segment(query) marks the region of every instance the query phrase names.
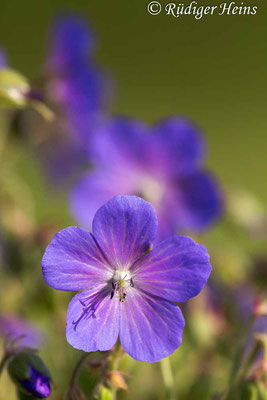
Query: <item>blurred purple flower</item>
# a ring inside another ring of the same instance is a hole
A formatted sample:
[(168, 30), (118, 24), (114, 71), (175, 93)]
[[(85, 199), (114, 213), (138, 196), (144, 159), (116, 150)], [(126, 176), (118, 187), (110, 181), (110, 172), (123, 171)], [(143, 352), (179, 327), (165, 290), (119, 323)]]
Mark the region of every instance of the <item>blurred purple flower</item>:
[(184, 321), (181, 311), (173, 302), (183, 302), (197, 295), (206, 283), (211, 271), (207, 250), (188, 237), (180, 236), (171, 237), (151, 249), (157, 233), (157, 217), (154, 208), (144, 200), (135, 196), (116, 196), (97, 211), (93, 221), (93, 234), (79, 227), (69, 227), (57, 233), (47, 248), (42, 261), (43, 274), (47, 284), (58, 290), (73, 291), (84, 290), (71, 300), (67, 315), (67, 340), (73, 347), (89, 352), (100, 350), (105, 351), (111, 349), (119, 337), (123, 348), (133, 358), (140, 361), (155, 362), (169, 355), (181, 344)]
[(6, 67), (7, 63), (6, 55), (4, 51), (3, 51), (1, 47), (0, 48), (0, 69)]
[(40, 330), (29, 324), (24, 320), (20, 318), (10, 315), (6, 315), (0, 314), (0, 336), (2, 337), (15, 348), (27, 348), (38, 349), (41, 345), (43, 341), (43, 336)]
[(48, 97), (58, 110), (56, 121), (48, 127), (47, 138), (41, 146), (41, 155), (49, 174), (57, 184), (67, 179), (82, 167), (88, 166), (88, 152), (90, 148), (92, 132), (102, 119), (104, 114), (108, 96), (108, 81), (93, 59), (95, 43), (94, 35), (83, 19), (73, 16), (57, 18), (54, 23), (50, 40), (50, 48), (46, 63), (47, 87)]
[(250, 378), (256, 377), (261, 370), (263, 366), (264, 360), (266, 356), (266, 349), (267, 327), (267, 315), (261, 315), (256, 317), (250, 330), (244, 352), (243, 357), (244, 360), (248, 359), (248, 358), (255, 350), (255, 346), (258, 341), (257, 350), (251, 362), (249, 371), (248, 376)]
[(125, 118), (115, 118), (108, 122), (99, 129), (94, 136), (94, 143), (93, 156), (95, 160), (96, 168), (85, 175), (72, 190), (70, 198), (70, 205), (73, 215), (82, 226), (90, 227), (94, 213), (98, 207), (114, 195), (119, 194), (137, 195), (152, 203), (157, 210), (160, 222), (161, 233), (171, 234), (188, 230), (201, 231), (217, 220), (222, 212), (222, 194), (216, 179), (202, 167), (205, 156), (205, 144), (198, 129), (191, 123), (176, 116), (165, 120), (149, 129), (146, 125), (138, 121)]
[(267, 335), (267, 315), (261, 315), (257, 317), (254, 322), (253, 327), (252, 329), (254, 334), (258, 335), (262, 335), (263, 334)]
[(50, 183), (54, 184), (54, 187), (61, 189), (66, 183), (68, 185), (73, 182), (86, 167), (88, 168), (88, 160), (87, 153), (84, 146), (81, 146), (81, 142), (77, 139), (72, 134), (62, 121), (57, 120), (47, 126), (47, 123), (42, 127), (39, 119), (36, 125), (43, 136), (43, 142), (38, 145), (38, 160), (40, 158)]
[(66, 118), (69, 122), (76, 137), (80, 139), (83, 145), (89, 143), (90, 139), (90, 131), (101, 119), (104, 106), (106, 102), (107, 94), (106, 80), (100, 70), (92, 60), (95, 42), (94, 35), (85, 22), (77, 17), (69, 16), (71, 17), (59, 18), (56, 20), (52, 34), (52, 41), (47, 64), (48, 73), (51, 79), (49, 84), (51, 97), (55, 99), (62, 108)]

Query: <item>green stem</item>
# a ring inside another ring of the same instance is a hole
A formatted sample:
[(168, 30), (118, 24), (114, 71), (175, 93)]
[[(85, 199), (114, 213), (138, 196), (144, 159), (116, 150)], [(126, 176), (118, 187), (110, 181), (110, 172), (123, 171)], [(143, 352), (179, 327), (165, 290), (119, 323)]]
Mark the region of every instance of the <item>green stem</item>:
[(160, 365), (162, 376), (166, 390), (166, 399), (169, 400), (174, 400), (177, 398), (175, 397), (174, 380), (169, 357), (165, 358), (160, 361)]
[[(122, 348), (120, 344), (121, 343), (118, 343), (112, 356), (111, 361), (110, 367), (110, 371), (117, 371), (118, 369), (119, 362), (122, 354)], [(117, 394), (117, 388), (113, 387), (112, 388), (112, 400), (116, 400)]]
[(3, 157), (4, 152), (8, 137), (10, 121), (10, 117), (9, 117), (6, 115), (2, 114), (1, 116), (3, 117), (0, 121), (0, 158), (4, 158)]
[(245, 379), (258, 352), (260, 347), (260, 343), (259, 342), (255, 342), (255, 343), (243, 366), (237, 373), (226, 395), (225, 400), (237, 399), (235, 394), (239, 387)]
[(253, 347), (252, 352), (248, 355), (247, 359), (243, 365), (243, 368), (239, 368), (241, 364), (242, 366), (242, 362), (247, 343), (247, 337), (252, 329), (255, 319), (255, 315), (253, 314), (250, 319), (248, 323), (247, 330), (248, 333), (242, 343), (236, 355), (231, 372), (228, 386), (228, 390), (223, 398), (225, 400), (231, 400), (237, 389), (240, 383), (243, 376), (245, 376), (249, 367), (248, 365), (252, 355), (254, 354), (255, 347)]
[(11, 355), (7, 353), (5, 353), (0, 363), (0, 377), (7, 363), (11, 357)]
[(68, 390), (66, 396), (66, 400), (71, 400), (77, 386), (78, 386), (78, 382), (81, 370), (90, 353), (83, 353), (79, 360), (78, 361), (72, 373), (70, 381)]

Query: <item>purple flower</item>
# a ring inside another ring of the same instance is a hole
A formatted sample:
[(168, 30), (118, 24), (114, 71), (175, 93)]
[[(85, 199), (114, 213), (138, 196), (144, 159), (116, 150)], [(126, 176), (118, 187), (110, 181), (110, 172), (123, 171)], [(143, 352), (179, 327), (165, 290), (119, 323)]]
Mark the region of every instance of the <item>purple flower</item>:
[[(43, 131), (44, 135), (44, 141), (38, 146), (38, 157), (41, 161), (50, 183), (54, 184), (54, 187), (62, 189), (63, 186), (72, 182), (88, 165), (88, 161), (87, 154), (79, 139), (75, 138), (71, 132), (61, 125), (57, 120), (47, 126), (46, 124)], [(32, 128), (38, 127), (39, 134), (41, 130), (40, 121), (36, 121)]]
[(66, 118), (72, 128), (74, 137), (81, 141), (82, 146), (88, 145), (92, 128), (101, 120), (104, 106), (106, 102), (107, 92), (107, 87), (105, 79), (99, 69), (92, 60), (95, 40), (93, 34), (86, 24), (83, 20), (75, 17), (66, 17), (64, 18), (58, 18), (55, 23), (52, 35), (52, 41), (47, 64), (47, 70), (50, 77), (49, 87), (51, 97), (58, 102), (59, 106), (62, 108)]
[(90, 227), (95, 210), (115, 194), (121, 194), (138, 195), (152, 203), (157, 210), (162, 234), (171, 234), (188, 230), (201, 231), (217, 220), (222, 212), (222, 194), (215, 178), (202, 167), (205, 154), (205, 146), (198, 129), (188, 121), (177, 117), (165, 120), (151, 128), (140, 122), (125, 118), (119, 118), (113, 119), (96, 132), (94, 139), (94, 155), (96, 168), (82, 177), (71, 193), (70, 204), (73, 215), (82, 226)]
[(4, 338), (16, 348), (29, 348), (36, 349), (40, 347), (43, 341), (43, 335), (39, 330), (22, 319), (11, 315), (6, 315), (0, 314), (0, 335)]
[(1, 46), (0, 48), (0, 69), (3, 68), (5, 68), (7, 63), (5, 52), (1, 49)]
[[(247, 341), (245, 347), (242, 362), (243, 363), (250, 358), (251, 359), (250, 364), (248, 375), (250, 379), (258, 375), (258, 370), (264, 370), (264, 366), (263, 366), (266, 353), (266, 346), (265, 342), (267, 337), (267, 315), (261, 315), (256, 317), (253, 323), (252, 327), (249, 332)], [(258, 345), (255, 350), (256, 341)], [(253, 358), (250, 357), (253, 355)]]
[(171, 237), (152, 248), (152, 244), (156, 237), (158, 224), (155, 209), (148, 203), (137, 196), (115, 196), (97, 211), (93, 221), (93, 234), (79, 227), (69, 227), (57, 233), (47, 248), (42, 261), (43, 274), (47, 284), (58, 290), (71, 291), (84, 290), (72, 299), (68, 308), (66, 337), (68, 341), (73, 347), (88, 352), (99, 350), (104, 351), (111, 349), (119, 337), (123, 348), (133, 358), (140, 361), (155, 362), (169, 355), (181, 344), (184, 325), (184, 319), (180, 310), (173, 302), (183, 302), (197, 295), (206, 283), (211, 271), (208, 254), (205, 248), (187, 237), (180, 236)]
[(108, 95), (107, 81), (94, 61), (93, 56), (95, 40), (93, 34), (84, 21), (77, 17), (70, 16), (57, 18), (53, 26), (46, 66), (47, 80), (47, 95), (58, 110), (57, 119), (49, 128), (50, 132), (46, 132), (48, 138), (41, 148), (41, 155), (49, 174), (57, 184), (65, 180), (82, 167), (88, 166), (88, 148), (90, 148), (92, 132), (102, 119), (104, 114)]
[(261, 315), (256, 318), (253, 325), (253, 329), (252, 330), (254, 334), (259, 335), (267, 335), (267, 316), (265, 315)]

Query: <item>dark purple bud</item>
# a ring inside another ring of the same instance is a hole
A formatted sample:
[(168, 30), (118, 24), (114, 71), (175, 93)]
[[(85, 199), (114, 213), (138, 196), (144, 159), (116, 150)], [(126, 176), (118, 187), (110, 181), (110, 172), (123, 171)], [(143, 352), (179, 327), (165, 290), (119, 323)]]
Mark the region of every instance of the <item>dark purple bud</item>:
[(35, 397), (36, 398), (46, 398), (50, 396), (51, 390), (51, 377), (49, 372), (43, 362), (37, 354), (29, 352), (24, 352), (16, 355), (9, 364), (8, 369), (9, 375), (16, 385), (21, 392)]
[(49, 397), (51, 390), (50, 384), (50, 380), (48, 377), (41, 375), (38, 371), (33, 368), (30, 368), (30, 375), (29, 379), (20, 382), (24, 389), (32, 395), (38, 398), (45, 398)]

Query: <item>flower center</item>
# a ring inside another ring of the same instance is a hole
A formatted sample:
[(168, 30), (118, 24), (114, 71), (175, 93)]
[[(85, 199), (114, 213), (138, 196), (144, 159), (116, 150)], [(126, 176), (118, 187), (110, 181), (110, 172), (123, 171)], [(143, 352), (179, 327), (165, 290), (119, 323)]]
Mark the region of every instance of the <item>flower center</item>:
[(125, 302), (125, 299), (128, 293), (127, 289), (134, 286), (130, 271), (124, 270), (116, 270), (114, 274), (111, 283), (112, 287), (111, 296), (111, 300), (114, 296), (114, 294), (117, 294), (116, 298), (119, 298), (119, 301), (123, 303)]
[(144, 176), (139, 177), (140, 187), (139, 185), (139, 190), (141, 194), (144, 199), (154, 204), (154, 205), (158, 205), (160, 202), (163, 196), (164, 192), (164, 185), (161, 183), (156, 179), (155, 178), (148, 175), (144, 175)]

